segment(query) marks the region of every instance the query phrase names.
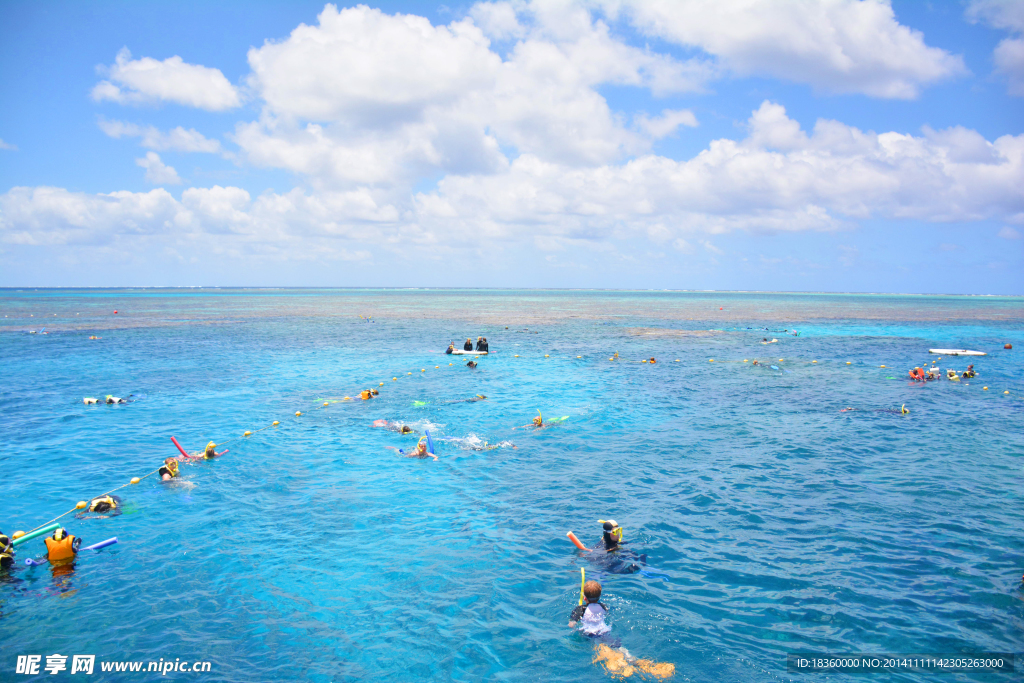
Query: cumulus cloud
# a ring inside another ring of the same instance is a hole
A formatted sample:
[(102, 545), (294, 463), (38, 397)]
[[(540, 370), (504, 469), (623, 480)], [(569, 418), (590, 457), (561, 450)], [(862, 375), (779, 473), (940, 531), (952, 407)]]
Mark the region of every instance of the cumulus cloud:
[(699, 125), (695, 115), (689, 110), (671, 110), (665, 109), (659, 117), (649, 117), (645, 112), (634, 117), (635, 125), (653, 139), (659, 139), (673, 134), (680, 126), (695, 127)]
[(132, 60), (128, 48), (123, 48), (116, 56), (114, 64), (99, 70), (108, 77), (93, 88), (91, 97), (96, 101), (110, 100), (122, 104), (169, 102), (214, 111), (222, 111), (239, 106), (240, 100), (238, 92), (219, 69), (186, 63), (177, 55), (161, 61), (148, 57)]
[(174, 150), (172, 151), (214, 153), (219, 152), (221, 148), (219, 141), (207, 138), (194, 129), (185, 130), (181, 125), (165, 133), (153, 126), (144, 126), (101, 118), (97, 123), (104, 133), (113, 138), (118, 139), (125, 137), (139, 137), (141, 146), (146, 148), (161, 151)]
[(163, 185), (168, 184), (172, 185), (181, 184), (182, 181), (173, 167), (164, 164), (157, 152), (147, 152), (145, 157), (136, 159), (136, 164), (146, 170), (145, 177), (146, 181), (152, 184), (159, 185)]
[(994, 50), (993, 58), (997, 72), (1008, 78), (1008, 92), (1013, 95), (1024, 96), (1024, 38), (1020, 37), (1024, 30), (1024, 3), (1017, 0), (971, 0), (966, 10), (966, 17), (973, 22), (982, 22), (994, 28), (1007, 30), (1018, 36), (1003, 39)]
[(614, 15), (621, 11), (634, 26), (648, 34), (685, 46), (698, 48), (718, 58), (722, 66), (735, 74), (770, 76), (808, 84), (823, 92), (867, 94), (874, 97), (914, 99), (924, 86), (968, 72), (961, 58), (925, 44), (922, 34), (898, 23), (890, 4), (884, 0), (794, 0), (781, 2), (769, 0), (595, 0), (595, 4)]
[(0, 150), (6, 150), (17, 151), (17, 146), (6, 142), (2, 139), (0, 139)]
[[(473, 7), (470, 18), (435, 27), (422, 17), (389, 14), (364, 6), (342, 9), (327, 4), (314, 26), (301, 25), (284, 40), (249, 50), (250, 88), (266, 102), (260, 120), (238, 125), (234, 138), (249, 162), (257, 165), (284, 168), (335, 183), (404, 182), (427, 173), (501, 173), (508, 165), (504, 149), (570, 164), (594, 164), (620, 159), (648, 148), (652, 137), (627, 128), (597, 89), (604, 84), (637, 86), (658, 94), (701, 90), (713, 71), (699, 59), (686, 62), (625, 44), (583, 6), (547, 7), (494, 3)], [(504, 58), (492, 50), (489, 39), (512, 33), (521, 37)], [(687, 114), (676, 114), (674, 120), (652, 123), (655, 129), (690, 123)]]
[(937, 222), (997, 220), (1007, 224), (1001, 236), (1011, 240), (1024, 222), (1024, 136), (1007, 135), (990, 142), (968, 129), (924, 130), (921, 135), (864, 131), (838, 121), (822, 119), (806, 132), (776, 103), (766, 101), (750, 115), (745, 139), (716, 139), (692, 159), (676, 160), (649, 154), (624, 162), (579, 167), (523, 153), (500, 172), (445, 176), (433, 191), (410, 194), (363, 185), (343, 190), (324, 188), (252, 196), (240, 187), (189, 188), (176, 201), (164, 191), (86, 195), (49, 188), (17, 188), (0, 197), (0, 232), (5, 242), (38, 243), (77, 239), (76, 226), (96, 225), (98, 233), (121, 233), (127, 220), (135, 231), (156, 232), (164, 225), (198, 234), (242, 237), (250, 244), (283, 244), (295, 238), (338, 239), (390, 249), (398, 244), (440, 249), (533, 239), (547, 250), (573, 244), (603, 245), (618, 239), (644, 239), (684, 251), (701, 244), (708, 251), (706, 235), (733, 231), (784, 232), (835, 230), (865, 218), (908, 219)]

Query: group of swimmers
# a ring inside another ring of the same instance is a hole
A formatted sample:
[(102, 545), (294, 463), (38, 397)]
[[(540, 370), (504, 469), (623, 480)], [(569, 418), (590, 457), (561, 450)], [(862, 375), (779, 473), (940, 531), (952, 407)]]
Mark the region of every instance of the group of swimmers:
[[(941, 376), (941, 370), (935, 367), (924, 369), (920, 367), (916, 367), (908, 372), (911, 380), (915, 381), (924, 382), (938, 380)], [(946, 374), (946, 378), (951, 381), (960, 381), (960, 379), (967, 379), (974, 378), (976, 375), (973, 364), (969, 364), (967, 370), (960, 374), (955, 370), (951, 369), (947, 369)]]
[[(467, 338), (463, 345), (463, 351), (474, 351), (488, 353), (488, 343), (486, 338), (481, 336), (477, 338), (476, 346), (475, 349), (471, 338)], [(455, 350), (454, 342), (450, 342), (445, 352), (447, 354), (452, 354)]]
[(182, 456), (178, 457), (170, 457), (165, 459), (163, 465), (158, 469), (158, 473), (163, 481), (169, 481), (180, 476), (179, 462), (184, 461), (195, 461), (210, 460), (223, 455), (229, 451), (226, 449), (220, 453), (216, 452), (216, 444), (212, 441), (208, 443), (203, 452), (199, 453), (191, 454), (182, 451)]

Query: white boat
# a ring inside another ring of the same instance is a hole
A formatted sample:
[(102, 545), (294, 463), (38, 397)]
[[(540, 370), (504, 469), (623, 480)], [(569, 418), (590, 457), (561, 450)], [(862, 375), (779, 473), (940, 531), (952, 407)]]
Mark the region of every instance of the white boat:
[(455, 349), (450, 355), (464, 355), (477, 356), (488, 355), (488, 351), (469, 351)]
[(929, 353), (951, 356), (983, 356), (987, 355), (986, 353), (972, 350), (940, 349), (929, 349)]

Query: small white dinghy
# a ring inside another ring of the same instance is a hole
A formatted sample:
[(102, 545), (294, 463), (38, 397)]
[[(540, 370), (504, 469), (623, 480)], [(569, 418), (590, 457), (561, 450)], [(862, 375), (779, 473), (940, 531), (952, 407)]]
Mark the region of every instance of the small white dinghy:
[(977, 351), (970, 350), (940, 349), (929, 349), (929, 353), (951, 356), (983, 356), (987, 355), (986, 353)]
[(488, 355), (488, 351), (469, 351), (455, 349), (450, 355), (464, 355), (477, 356)]

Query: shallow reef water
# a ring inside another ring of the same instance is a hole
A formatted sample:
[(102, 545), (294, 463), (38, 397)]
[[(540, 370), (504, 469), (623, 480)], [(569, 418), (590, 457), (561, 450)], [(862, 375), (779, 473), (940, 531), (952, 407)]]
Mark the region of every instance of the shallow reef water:
[[(674, 664), (676, 681), (825, 680), (786, 672), (786, 653), (971, 653), (1024, 651), (1024, 484), (1024, 300), (1012, 297), (500, 290), (0, 290), (0, 475), (7, 491), (0, 530), (30, 529), (176, 456), (170, 435), (194, 452), (213, 440), (230, 451), (216, 461), (181, 464), (182, 477), (167, 484), (154, 475), (119, 490), (124, 514), (106, 519), (61, 518), (87, 544), (117, 535), (118, 545), (82, 553), (72, 567), (24, 567), (24, 559), (43, 554), (42, 539), (20, 546), (16, 570), (0, 576), (0, 680), (34, 680), (13, 672), (18, 655), (95, 654), (98, 661), (209, 661), (207, 681), (602, 681), (609, 674), (591, 662), (595, 644), (566, 627), (579, 593), (580, 568), (602, 583), (613, 635), (635, 656)], [(644, 573), (615, 574), (566, 540), (570, 530), (592, 547), (609, 517), (624, 526), (626, 547), (648, 557)], [(372, 426), (379, 419), (431, 432), (439, 461), (402, 458), (419, 438)], [(906, 375), (916, 365), (964, 371), (971, 362), (979, 373), (971, 380), (914, 383)], [(443, 349), (485, 335), (492, 352), (473, 369)], [(989, 355), (970, 359), (929, 354), (928, 348), (973, 348)], [(84, 405), (84, 397), (138, 397), (123, 405)], [(936, 673), (883, 673), (887, 680), (933, 680)], [(542, 430), (524, 428), (540, 410), (545, 419), (567, 418)], [(967, 673), (949, 680), (1009, 680), (1006, 674)], [(373, 386), (380, 396), (364, 402), (357, 394)], [(123, 680), (102, 671), (93, 680)]]

